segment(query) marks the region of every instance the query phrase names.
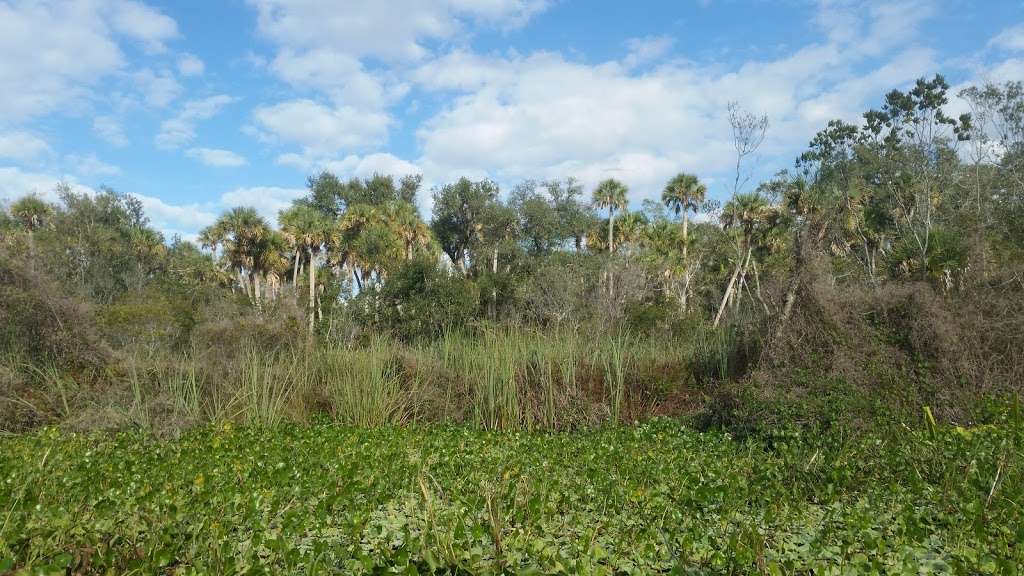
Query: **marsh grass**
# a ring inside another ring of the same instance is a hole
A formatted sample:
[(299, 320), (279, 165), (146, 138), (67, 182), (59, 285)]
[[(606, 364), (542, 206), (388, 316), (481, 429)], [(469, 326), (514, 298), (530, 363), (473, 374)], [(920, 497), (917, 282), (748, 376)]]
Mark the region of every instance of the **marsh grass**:
[(274, 427), (284, 419), (289, 402), (297, 390), (301, 389), (308, 373), (303, 368), (301, 354), (293, 351), (280, 352), (267, 355), (254, 348), (246, 351), (235, 385), (235, 394), (229, 406), (238, 406), (238, 410), (248, 424), (264, 427)]
[[(130, 358), (118, 381), (124, 384), (105, 397), (94, 389), (82, 397), (73, 378), (57, 369), (35, 368), (31, 373), (37, 391), (31, 399), (45, 419), (59, 422), (70, 418), (91, 397), (95, 404), (114, 408), (118, 420), (139, 428), (167, 433), (207, 422), (234, 422), (269, 428), (284, 421), (307, 422), (319, 413), (345, 425), (377, 427), (417, 421), (459, 423), (490, 430), (574, 430), (644, 418), (653, 412), (650, 388), (667, 389), (677, 385), (672, 372), (666, 378), (660, 364), (687, 362), (691, 349), (623, 332), (595, 336), (570, 329), (547, 331), (491, 326), (469, 333), (450, 331), (428, 343), (408, 344), (381, 337), (346, 345), (308, 342), (272, 348), (254, 341), (222, 354), (192, 348), (180, 353), (159, 351)], [(107, 418), (100, 413), (88, 421), (92, 422)]]
[(353, 426), (376, 427), (407, 422), (413, 417), (413, 402), (418, 390), (418, 373), (407, 373), (403, 368), (395, 348), (383, 339), (374, 339), (366, 347), (359, 349), (336, 348), (325, 351), (316, 359), (319, 383), (329, 399), (333, 418), (340, 423)]
[[(60, 370), (55, 366), (47, 365), (40, 367), (25, 363), (25, 368), (38, 385), (38, 389), (47, 410), (53, 414), (59, 419), (66, 419), (72, 416), (73, 398), (78, 391), (79, 387), (75, 379), (70, 375)], [(41, 412), (39, 408), (30, 404), (35, 408), (37, 413)]]

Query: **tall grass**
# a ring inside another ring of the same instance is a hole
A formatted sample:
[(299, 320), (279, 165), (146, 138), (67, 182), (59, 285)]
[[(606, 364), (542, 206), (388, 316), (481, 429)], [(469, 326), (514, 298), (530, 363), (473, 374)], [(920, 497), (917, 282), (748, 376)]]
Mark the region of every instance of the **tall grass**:
[(320, 382), (329, 399), (333, 416), (336, 420), (347, 425), (373, 427), (404, 423), (412, 417), (412, 399), (417, 388), (416, 375), (404, 373), (395, 349), (382, 339), (376, 339), (363, 349), (331, 349), (323, 352), (316, 360), (320, 367)]
[(702, 324), (696, 331), (693, 341), (693, 366), (707, 378), (722, 379), (728, 379), (735, 368), (732, 363), (737, 351), (738, 340), (736, 328), (732, 325), (725, 325), (716, 328), (708, 324)]
[(241, 364), (232, 405), (236, 403), (248, 424), (264, 427), (274, 427), (281, 423), (285, 415), (287, 405), (297, 391), (304, 387), (307, 373), (304, 369), (300, 354), (296, 352), (289, 352), (264, 354), (254, 347), (247, 351)]
[(622, 418), (622, 411), (625, 398), (626, 380), (626, 374), (630, 364), (628, 353), (628, 349), (631, 339), (628, 335), (619, 334), (609, 338), (603, 355), (604, 365), (604, 383), (610, 422), (614, 425), (620, 423)]
[[(65, 419), (71, 416), (72, 410), (72, 398), (78, 390), (79, 386), (73, 377), (59, 370), (56, 366), (50, 365), (39, 367), (29, 364), (24, 364), (25, 368), (34, 378), (39, 387), (38, 389), (48, 410), (60, 419)], [(34, 407), (38, 413), (39, 409)]]
[[(257, 343), (234, 349), (229, 355), (206, 355), (196, 350), (139, 360), (137, 372), (133, 363), (116, 400), (125, 419), (138, 426), (161, 431), (209, 422), (233, 421), (271, 428), (286, 420), (306, 421), (308, 414), (323, 413), (346, 425), (372, 427), (400, 424), (415, 420), (454, 422), (492, 430), (536, 429), (551, 430), (582, 429), (604, 422), (618, 423), (642, 414), (657, 402), (657, 395), (675, 385), (674, 372), (665, 377), (661, 364), (684, 361), (689, 352), (667, 342), (620, 333), (592, 336), (571, 330), (546, 332), (513, 327), (489, 328), (473, 333), (447, 332), (429, 344), (411, 346), (380, 337), (354, 346), (298, 345), (270, 351)], [(43, 368), (34, 372), (47, 413), (66, 419), (73, 410), (77, 385), (59, 370)], [(718, 332), (700, 333), (696, 354), (722, 362), (713, 372), (727, 371), (730, 348)]]

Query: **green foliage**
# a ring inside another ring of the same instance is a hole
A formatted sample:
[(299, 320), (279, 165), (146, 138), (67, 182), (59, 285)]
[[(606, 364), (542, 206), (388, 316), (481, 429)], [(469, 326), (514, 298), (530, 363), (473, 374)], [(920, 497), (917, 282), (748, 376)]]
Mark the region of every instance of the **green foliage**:
[(579, 435), (485, 433), (456, 428), (362, 430), (323, 425), (269, 429), (222, 426), (194, 431), (178, 440), (158, 441), (138, 433), (76, 436), (45, 430), (33, 435), (0, 440), (0, 564), (14, 570), (83, 573), (240, 573), (386, 573), (794, 574), (1015, 574), (1021, 566), (1024, 519), (1017, 503), (1024, 499), (1021, 452), (1024, 435), (1019, 412), (1003, 408), (989, 424), (972, 428), (886, 429), (861, 437), (780, 435), (770, 443), (735, 440), (722, 433), (699, 433), (666, 420)]
[(464, 177), (454, 184), (446, 185), (434, 193), (433, 217), (431, 227), (442, 249), (456, 266), (462, 269), (469, 251), (478, 240), (484, 216), (498, 198), (498, 186), (489, 180), (474, 182)]
[(396, 270), (382, 287), (362, 292), (352, 305), (357, 315), (363, 321), (388, 330), (401, 337), (408, 339), (437, 336), (446, 329), (463, 327), (474, 318), (479, 300), (479, 292), (474, 283), (464, 277), (451, 275), (441, 270), (434, 261), (425, 256), (407, 262)]

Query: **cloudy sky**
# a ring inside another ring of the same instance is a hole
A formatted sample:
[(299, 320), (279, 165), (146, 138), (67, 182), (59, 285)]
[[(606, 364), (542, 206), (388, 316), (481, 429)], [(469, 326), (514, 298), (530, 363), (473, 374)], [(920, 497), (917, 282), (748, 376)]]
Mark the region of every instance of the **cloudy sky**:
[(141, 198), (157, 228), (189, 237), (226, 207), (252, 204), (270, 217), (302, 192), (307, 176), (327, 168), (343, 177), (422, 172), (429, 187), (463, 176), (492, 178), (507, 187), (525, 178), (577, 177), (588, 185), (611, 176), (629, 183), (633, 203), (657, 195), (668, 176), (682, 169), (702, 176), (717, 197), (724, 195), (734, 157), (726, 115), (728, 101), (768, 115), (772, 125), (756, 166), (762, 175), (789, 166), (814, 133), (833, 117), (855, 122), (863, 110), (878, 105), (884, 93), (924, 75), (943, 73), (953, 85), (989, 80), (1024, 79), (1024, 3), (1019, 0), (774, 0), (266, 0), (178, 1), (92, 0), (0, 0), (0, 202), (32, 192), (47, 196), (59, 180), (89, 191), (105, 185)]

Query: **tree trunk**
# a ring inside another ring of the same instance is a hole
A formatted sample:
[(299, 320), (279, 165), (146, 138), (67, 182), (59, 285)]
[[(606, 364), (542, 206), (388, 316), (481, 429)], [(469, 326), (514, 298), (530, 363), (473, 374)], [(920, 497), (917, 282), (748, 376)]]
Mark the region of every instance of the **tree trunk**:
[(614, 214), (614, 209), (609, 208), (609, 229), (608, 242), (609, 254), (614, 254), (614, 238), (613, 234)]
[(740, 277), (741, 272), (746, 266), (745, 260), (749, 259), (752, 249), (748, 248), (747, 257), (739, 261), (729, 282), (714, 321), (713, 325), (716, 327), (720, 324), (721, 319), (734, 291), (737, 279)]
[[(497, 278), (492, 278), (492, 291), (491, 314), (492, 320), (496, 320), (497, 293), (494, 282)], [(493, 250), (492, 263), (492, 274), (496, 276), (498, 269), (498, 250), (496, 246)]]
[(687, 261), (688, 251), (688, 212), (684, 208), (683, 213), (682, 229), (683, 235), (683, 248), (682, 253), (684, 265)]
[(316, 282), (315, 274), (316, 272), (316, 266), (315, 259), (312, 247), (308, 248), (309, 262), (309, 330), (312, 335), (314, 328), (314, 311), (316, 296), (315, 292)]
[(29, 269), (32, 274), (35, 270), (35, 254), (34, 231), (29, 227), (28, 234), (29, 262)]
[(260, 275), (257, 273), (252, 275), (253, 285), (253, 289), (254, 301), (256, 305), (257, 310), (262, 311), (261, 288), (260, 279)]
[(242, 267), (238, 268), (239, 283), (242, 290), (246, 297), (252, 301), (252, 293), (247, 275), (245, 273)]
[(293, 263), (293, 270), (292, 287), (294, 300), (297, 302), (298, 300), (298, 286), (297, 282), (299, 271), (299, 262), (301, 258), (301, 253), (300, 248), (296, 247), (294, 260)]

